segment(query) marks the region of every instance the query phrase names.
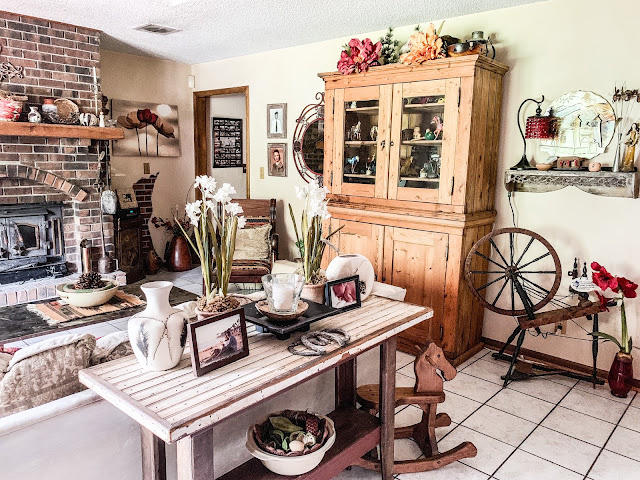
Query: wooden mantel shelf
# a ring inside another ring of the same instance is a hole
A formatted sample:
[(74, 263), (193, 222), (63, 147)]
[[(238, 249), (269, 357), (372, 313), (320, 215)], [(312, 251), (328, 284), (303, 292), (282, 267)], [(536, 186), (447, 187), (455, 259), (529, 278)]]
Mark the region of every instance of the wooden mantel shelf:
[(102, 140), (116, 140), (124, 138), (124, 130), (120, 128), (110, 127), (92, 127), (76, 125), (48, 124), (34, 124), (26, 122), (0, 122), (0, 136), (27, 136), (38, 137), (61, 138), (84, 138)]
[(639, 172), (613, 172), (609, 169), (596, 172), (592, 172), (580, 170), (556, 170), (542, 171), (533, 169), (521, 170), (512, 170), (505, 171), (505, 184), (507, 189), (522, 192), (543, 193), (558, 190), (569, 186), (573, 186), (591, 194), (603, 196), (630, 198), (638, 198), (639, 184), (640, 186)]

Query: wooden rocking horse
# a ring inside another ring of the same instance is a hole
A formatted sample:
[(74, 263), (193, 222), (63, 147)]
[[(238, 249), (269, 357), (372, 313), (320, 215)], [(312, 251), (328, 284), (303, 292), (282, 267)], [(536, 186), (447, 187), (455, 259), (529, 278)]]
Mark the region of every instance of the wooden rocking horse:
[[(451, 425), (451, 418), (445, 413), (436, 413), (438, 403), (444, 403), (443, 380), (452, 380), (457, 374), (456, 369), (448, 362), (441, 348), (429, 341), (424, 349), (417, 348), (420, 352), (414, 363), (416, 382), (415, 387), (395, 387), (395, 406), (406, 405), (415, 405), (423, 409), (422, 420), (415, 425), (395, 428), (394, 439), (412, 438), (422, 450), (425, 458), (394, 462), (394, 473), (410, 473), (434, 470), (464, 458), (474, 457), (477, 453), (476, 447), (471, 442), (464, 442), (447, 452), (439, 453), (435, 433), (436, 428)], [(379, 411), (379, 388), (376, 383), (357, 387), (357, 399), (363, 409), (374, 415)], [(355, 465), (372, 470), (380, 471), (380, 462), (374, 450), (360, 459)]]

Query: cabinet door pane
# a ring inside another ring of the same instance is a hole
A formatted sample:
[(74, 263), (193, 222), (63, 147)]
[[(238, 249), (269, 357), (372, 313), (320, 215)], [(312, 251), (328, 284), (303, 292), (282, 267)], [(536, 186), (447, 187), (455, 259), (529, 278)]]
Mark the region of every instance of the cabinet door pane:
[(393, 156), (390, 175), (390, 198), (404, 200), (449, 203), (453, 166), (457, 125), (458, 79), (451, 80), (436, 80), (399, 85), (394, 94), (394, 120), (393, 133), (397, 143), (397, 148), (393, 150)]

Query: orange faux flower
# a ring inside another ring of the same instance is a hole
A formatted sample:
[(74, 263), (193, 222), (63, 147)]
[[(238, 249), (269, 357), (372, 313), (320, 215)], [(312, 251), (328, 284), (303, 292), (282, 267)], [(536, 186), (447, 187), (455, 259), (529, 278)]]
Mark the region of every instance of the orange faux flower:
[(443, 46), (442, 40), (435, 32), (434, 24), (430, 24), (426, 32), (417, 32), (411, 36), (408, 42), (409, 48), (409, 52), (404, 54), (400, 57), (400, 62), (404, 64), (421, 64), (426, 61), (444, 57)]

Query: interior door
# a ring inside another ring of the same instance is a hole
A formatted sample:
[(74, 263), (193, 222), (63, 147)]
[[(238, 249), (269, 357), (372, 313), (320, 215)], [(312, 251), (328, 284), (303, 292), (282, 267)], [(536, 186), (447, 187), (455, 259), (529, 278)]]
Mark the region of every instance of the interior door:
[(415, 345), (424, 345), (427, 340), (431, 339), (443, 347), (444, 333), (443, 316), (447, 255), (448, 235), (439, 233), (392, 227), (384, 227), (384, 272), (381, 281), (407, 289), (405, 301), (412, 303), (431, 307), (434, 311), (433, 318), (422, 323), (402, 333), (399, 338), (411, 347)]
[(388, 179), (387, 170), (390, 138), (392, 85), (382, 85), (339, 89), (335, 91), (334, 98), (333, 128), (335, 160), (333, 166), (333, 176), (331, 182), (331, 193), (354, 196), (385, 198), (387, 193)]
[(460, 82), (458, 78), (398, 84), (394, 84), (392, 115), (393, 120), (391, 140), (388, 199), (450, 204), (452, 195), (454, 164), (457, 135)]

